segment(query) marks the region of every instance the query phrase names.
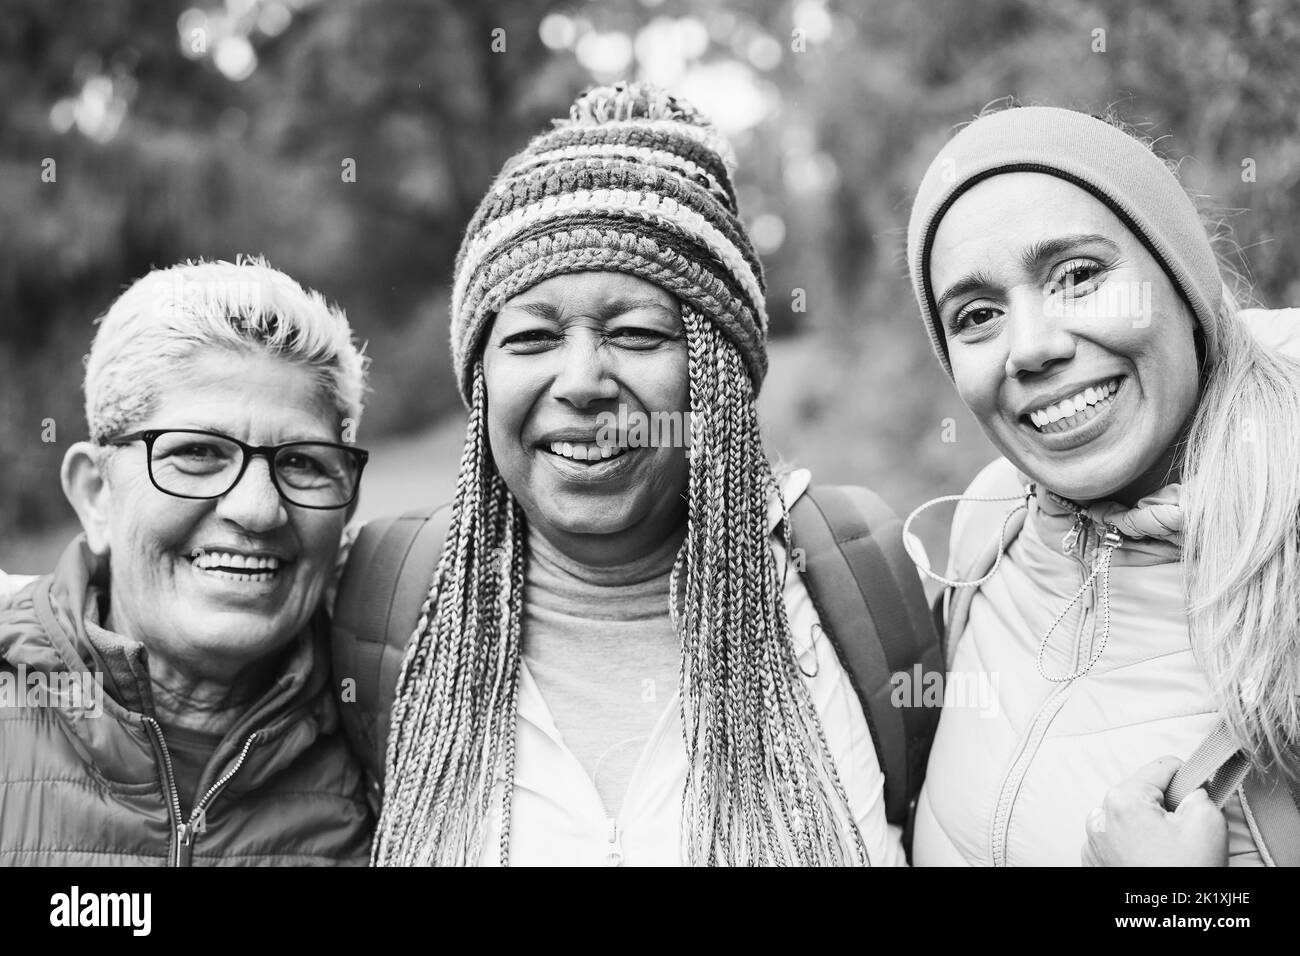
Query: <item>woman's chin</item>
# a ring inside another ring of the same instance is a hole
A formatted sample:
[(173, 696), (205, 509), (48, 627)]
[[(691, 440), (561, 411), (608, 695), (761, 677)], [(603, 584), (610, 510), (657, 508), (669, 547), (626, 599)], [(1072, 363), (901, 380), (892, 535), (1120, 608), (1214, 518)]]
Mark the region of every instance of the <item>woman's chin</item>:
[(546, 515), (546, 523), (557, 532), (565, 535), (578, 536), (615, 535), (627, 530), (634, 522), (622, 513), (595, 512), (580, 508), (576, 508), (565, 512)]
[(195, 590), (189, 595), (188, 606), (180, 616), (191, 621), (203, 623), (194, 629), (190, 639), (195, 646), (203, 646), (218, 654), (229, 652), (231, 656), (241, 658), (271, 651), (283, 645), (300, 633), (310, 619), (315, 603), (310, 603), (314, 588), (301, 589), (300, 584), (281, 594), (273, 593), (258, 600), (247, 594), (236, 596), (224, 591)]
[(1032, 481), (1062, 497), (1077, 502), (1087, 502), (1112, 499), (1139, 476), (1132, 468), (1117, 469), (1108, 465), (1103, 456), (1081, 456), (1078, 460), (1065, 465), (1031, 460), (1016, 462), (1017, 468)]
[(1161, 453), (1152, 449), (1168, 449), (1176, 437), (1142, 413), (1144, 407), (1132, 399), (1132, 390), (1121, 386), (1112, 405), (1103, 413), (1069, 429), (1044, 432), (1023, 418), (1010, 421), (1000, 416), (986, 433), (993, 443), (1028, 479), (1067, 499), (1080, 503), (1128, 497), (1135, 486), (1141, 488), (1145, 475), (1161, 462)]

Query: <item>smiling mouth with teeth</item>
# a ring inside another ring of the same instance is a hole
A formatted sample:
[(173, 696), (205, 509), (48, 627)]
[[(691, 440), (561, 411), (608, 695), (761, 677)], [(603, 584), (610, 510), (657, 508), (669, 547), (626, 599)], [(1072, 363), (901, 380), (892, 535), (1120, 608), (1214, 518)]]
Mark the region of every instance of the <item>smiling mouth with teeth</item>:
[(229, 552), (196, 549), (188, 556), (195, 569), (210, 574), (231, 579), (255, 582), (265, 582), (274, 579), (286, 562), (277, 557), (245, 555)]
[(1121, 381), (1119, 377), (1096, 386), (1090, 387), (1058, 402), (1030, 412), (1024, 417), (1041, 433), (1065, 432), (1090, 420), (1110, 405)]
[(627, 448), (596, 443), (551, 442), (548, 447), (550, 453), (570, 460), (588, 462), (596, 462), (620, 457), (627, 452)]

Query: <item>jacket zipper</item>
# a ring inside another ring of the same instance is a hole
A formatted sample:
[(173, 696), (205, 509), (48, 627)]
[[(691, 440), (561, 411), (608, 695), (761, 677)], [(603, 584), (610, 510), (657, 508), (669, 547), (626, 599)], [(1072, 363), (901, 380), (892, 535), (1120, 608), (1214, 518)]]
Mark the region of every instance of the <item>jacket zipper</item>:
[(170, 866), (180, 866), (180, 844), (179, 840), (185, 829), (185, 825), (181, 823), (182, 811), (175, 781), (173, 764), (160, 726), (154, 718), (147, 717), (143, 720), (149, 728), (155, 744), (161, 756), (164, 770), (164, 787), (168, 801), (170, 814), (175, 832), (172, 837), (177, 841), (170, 848)]
[(1006, 866), (1007, 843), (1009, 836), (1009, 823), (1020, 785), (1045, 732), (1063, 704), (1068, 690), (1074, 683), (1070, 682), (1055, 685), (1048, 697), (1036, 712), (1022, 741), (1014, 762), (1004, 778), (995, 809), (990, 841), (992, 865), (996, 867)]
[[(991, 856), (994, 867), (1006, 866), (1010, 820), (1021, 783), (1051, 723), (1063, 705), (1074, 680), (1057, 686), (1035, 713), (1012, 765), (1004, 778), (995, 809), (991, 833)], [(1077, 511), (1074, 524), (1062, 541), (1062, 550), (1080, 564), (1081, 572), (1080, 586), (1087, 580), (1089, 569), (1086, 557), (1091, 539), (1091, 521)], [(1089, 623), (1095, 631), (1095, 585), (1086, 591), (1081, 602), (1080, 618), (1075, 632), (1073, 669), (1077, 668), (1084, 654), (1091, 655), (1093, 642), (1090, 635), (1086, 652), (1081, 645)]]
[(609, 832), (606, 862), (608, 866), (617, 867), (623, 864), (624, 857), (621, 839), (622, 835), (616, 819), (608, 818)]
[(196, 825), (203, 817), (208, 807), (241, 768), (259, 737), (259, 733), (253, 733), (245, 742), (235, 764), (214, 783), (195, 804), (188, 821), (183, 821), (178, 789), (175, 782), (174, 767), (161, 727), (154, 718), (146, 717), (145, 722), (151, 731), (163, 760), (166, 793), (170, 806), (175, 829), (170, 865), (174, 867), (187, 867), (191, 865), (194, 839), (198, 831)]
[[(1081, 609), (1075, 632), (1073, 661), (1072, 670), (1076, 668), (1091, 655), (1096, 622), (1093, 614), (1097, 587), (1096, 582), (1084, 592), (1080, 603)], [(1087, 556), (1090, 547), (1093, 547), (1093, 563), (1098, 559), (1101, 542), (1100, 535), (1094, 534), (1091, 522), (1081, 515), (1076, 517), (1076, 521), (1082, 525), (1077, 547), (1070, 552), (1072, 557), (1080, 563), (1081, 584), (1088, 579), (1091, 569)], [(1092, 544), (1094, 537), (1097, 544)]]

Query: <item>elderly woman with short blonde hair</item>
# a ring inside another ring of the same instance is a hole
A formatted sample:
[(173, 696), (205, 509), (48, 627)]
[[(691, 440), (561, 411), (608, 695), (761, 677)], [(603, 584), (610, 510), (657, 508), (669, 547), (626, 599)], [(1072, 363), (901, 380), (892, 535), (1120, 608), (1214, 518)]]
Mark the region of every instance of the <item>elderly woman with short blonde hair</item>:
[(149, 273), (128, 289), (103, 316), (86, 365), (85, 400), (90, 439), (69, 447), (62, 466), (62, 485), (84, 528), (53, 571), (24, 587), (0, 616), (0, 669), (50, 690), (0, 711), (0, 863), (22, 865), (365, 865), (372, 824), (360, 774), (342, 738), (329, 672), (328, 635), (321, 610), (367, 455), (349, 442), (361, 415), (366, 368), (343, 313), (258, 259), (188, 264)]

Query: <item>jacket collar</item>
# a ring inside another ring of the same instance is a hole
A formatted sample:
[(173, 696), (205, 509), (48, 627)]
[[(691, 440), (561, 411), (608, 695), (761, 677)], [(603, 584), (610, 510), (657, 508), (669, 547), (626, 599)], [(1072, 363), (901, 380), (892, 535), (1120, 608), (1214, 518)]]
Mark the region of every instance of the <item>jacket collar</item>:
[(1089, 527), (1101, 537), (1109, 527), (1123, 535), (1120, 551), (1141, 556), (1140, 563), (1166, 563), (1180, 560), (1183, 543), (1184, 516), (1181, 485), (1174, 482), (1141, 499), (1131, 507), (1112, 501), (1103, 500), (1080, 504), (1057, 494), (1039, 485), (1035, 486), (1033, 511), (1038, 529), (1049, 542), (1059, 530), (1063, 549), (1067, 550), (1082, 528)]

